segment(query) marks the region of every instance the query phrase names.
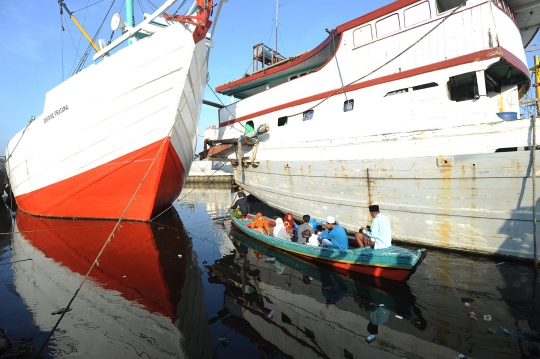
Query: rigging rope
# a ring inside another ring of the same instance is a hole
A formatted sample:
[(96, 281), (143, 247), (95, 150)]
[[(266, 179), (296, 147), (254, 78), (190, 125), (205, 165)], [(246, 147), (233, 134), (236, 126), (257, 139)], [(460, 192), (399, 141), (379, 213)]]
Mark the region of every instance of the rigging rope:
[(187, 0), (183, 0), (179, 7), (177, 9), (174, 13), (173, 15), (176, 15), (177, 13), (180, 9), (181, 8), (183, 7)]
[[(193, 189), (185, 195), (180, 198), (179, 198), (176, 200), (167, 208), (154, 217), (150, 219), (150, 222), (152, 222), (174, 206), (174, 205), (182, 200), (196, 189)], [(221, 166), (205, 179), (204, 181), (199, 183), (199, 185), (204, 183), (218, 171), (227, 163), (225, 161)]]
[[(224, 104), (218, 96), (214, 91), (207, 81), (207, 85), (208, 87), (219, 101), (223, 106), (228, 111), (231, 116), (233, 120), (236, 120), (236, 117), (232, 114), (228, 108), (228, 106), (224, 105)], [(245, 128), (245, 125), (241, 122), (237, 122), (241, 125)]]
[(62, 14), (63, 10), (62, 11), (62, 7), (60, 4), (60, 13), (61, 31), (60, 33), (61, 37), (61, 57), (62, 79), (62, 83), (64, 80), (64, 53), (63, 38), (63, 34), (64, 30)]
[[(344, 86), (343, 80), (340, 69), (337, 56), (335, 45), (335, 36), (332, 40), (334, 57), (335, 57), (337, 67), (343, 92), (346, 100), (347, 102), (348, 100)], [(335, 31), (331, 29), (329, 33), (331, 34)]]
[(104, 1), (105, 0), (101, 0), (92, 4), (88, 5), (87, 6), (77, 10), (71, 12), (74, 13), (81, 10), (86, 9), (92, 6)]
[(206, 68), (206, 64), (208, 57), (208, 53), (204, 61), (201, 66), (196, 78), (182, 106), (178, 111), (174, 121), (168, 133), (164, 138), (160, 147), (133, 195), (125, 208), (98, 254), (70, 300), (62, 314), (48, 335), (45, 341), (37, 354), (39, 356), (47, 344), (66, 313), (67, 313), (72, 303), (77, 296), (80, 290), (86, 281), (91, 272), (99, 261), (101, 256), (113, 237), (118, 228), (122, 228), (120, 224), (149, 174), (155, 163), (169, 139), (179, 118), (184, 108), (187, 104), (199, 79), (203, 69)]
[[(83, 35), (81, 31), (79, 34), (79, 38), (78, 43), (76, 48), (77, 56), (80, 48), (81, 42), (81, 40)], [(84, 28), (88, 11), (85, 11), (84, 20), (83, 18), (82, 25), (80, 25)], [(75, 65), (77, 58), (74, 58), (70, 71), (72, 70)], [(87, 3), (88, 4), (90, 0), (88, 0)], [(73, 12), (72, 13), (73, 15)]]
[[(90, 53), (90, 52), (93, 48), (91, 44), (89, 44), (75, 71), (71, 74), (73, 75), (77, 73), (81, 70), (85, 63)], [(103, 20), (95, 34), (92, 39), (93, 42), (95, 42), (111, 10), (116, 0), (113, 0), (113, 1), (106, 14), (103, 19)]]

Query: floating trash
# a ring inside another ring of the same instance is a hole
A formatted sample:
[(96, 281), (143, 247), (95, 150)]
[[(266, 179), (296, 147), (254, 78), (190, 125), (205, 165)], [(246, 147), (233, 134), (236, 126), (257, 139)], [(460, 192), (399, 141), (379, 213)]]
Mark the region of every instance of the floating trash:
[(487, 314), (485, 315), (484, 315), (483, 319), (486, 321), (491, 321), (492, 318), (491, 315)]
[(470, 303), (468, 302), (464, 302), (465, 306), (469, 307), (470, 305)]
[(274, 313), (274, 310), (271, 310), (267, 316), (267, 318), (272, 318)]
[(264, 261), (267, 262), (275, 262), (275, 258), (268, 258)]
[(368, 344), (372, 343), (374, 340), (375, 342), (376, 336), (372, 334), (373, 335), (369, 335), (365, 340)]
[(180, 258), (182, 258), (182, 255), (180, 254), (177, 256)]
[(475, 320), (477, 320), (477, 317), (476, 317), (474, 312), (468, 312), (467, 315), (468, 316), (472, 319)]
[(458, 354), (454, 357), (457, 359), (466, 359), (467, 357), (463, 354), (459, 353), (461, 354)]
[(159, 226), (158, 231), (162, 231), (166, 228), (164, 227), (160, 227)]
[(399, 319), (403, 319), (403, 317), (399, 315), (396, 314), (395, 317)]
[(51, 313), (51, 315), (55, 315), (65, 313), (63, 312), (68, 312), (72, 310), (72, 308), (70, 308), (66, 310), (66, 308), (62, 308), (56, 311)]
[(225, 348), (228, 344), (228, 339), (226, 338), (219, 338), (219, 341)]

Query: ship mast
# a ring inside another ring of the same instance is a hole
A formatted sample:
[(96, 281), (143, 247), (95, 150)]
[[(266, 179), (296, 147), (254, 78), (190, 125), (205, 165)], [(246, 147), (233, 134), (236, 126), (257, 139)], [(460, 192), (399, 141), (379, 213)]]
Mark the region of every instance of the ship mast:
[[(125, 3), (126, 7), (125, 14), (126, 12), (126, 16), (127, 26), (128, 26), (133, 28), (135, 24), (133, 6), (133, 0), (126, 0)], [(132, 45), (132, 40), (130, 37), (128, 40), (128, 45)]]

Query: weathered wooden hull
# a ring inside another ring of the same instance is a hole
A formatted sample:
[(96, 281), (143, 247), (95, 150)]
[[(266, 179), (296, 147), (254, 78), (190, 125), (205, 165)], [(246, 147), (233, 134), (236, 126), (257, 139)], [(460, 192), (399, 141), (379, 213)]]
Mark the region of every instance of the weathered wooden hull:
[(315, 247), (265, 235), (245, 226), (252, 220), (246, 220), (242, 221), (232, 217), (232, 223), (242, 232), (268, 245), (319, 264), (331, 267), (339, 272), (347, 274), (352, 274), (356, 273), (366, 275), (398, 281), (406, 281), (414, 272), (414, 270), (421, 262), (426, 253), (425, 250), (409, 250), (393, 246), (387, 248), (375, 250), (369, 247), (363, 248), (358, 248), (346, 250)]
[(236, 168), (235, 178), (253, 195), (280, 211), (291, 212), (297, 219), (307, 213), (316, 218), (323, 219), (328, 215), (333, 215), (348, 230), (356, 232), (360, 226), (364, 226), (371, 221), (367, 208), (370, 203), (378, 203), (391, 222), (393, 239), (409, 243), (494, 255), (505, 255), (522, 258), (534, 258), (533, 207), (537, 201), (532, 194), (532, 164), (530, 151), (523, 151), (449, 156), (331, 161), (265, 161), (257, 168)]
[[(235, 180), (262, 201), (279, 210), (292, 213), (299, 220), (305, 213), (321, 219), (332, 214), (346, 229), (354, 232), (371, 221), (367, 208), (369, 204), (378, 204), (391, 221), (393, 238), (418, 244), (488, 254), (499, 254), (522, 258), (534, 258), (533, 209), (539, 198), (532, 195), (532, 174), (536, 167), (531, 158), (533, 126), (530, 119), (520, 119), (519, 99), (529, 87), (529, 77), (519, 32), (510, 13), (489, 2), (473, 0), (442, 15), (436, 12), (438, 1), (397, 2), (341, 25), (318, 47), (286, 65), (279, 65), (223, 85), (217, 90), (243, 99), (220, 110), (220, 139), (226, 140), (246, 133), (242, 126), (249, 124), (255, 128), (263, 124), (270, 126), (270, 132), (258, 136), (256, 146), (237, 146), (237, 150), (217, 155), (239, 164), (235, 172)], [(391, 18), (395, 21), (395, 31), (387, 33), (369, 32)], [(424, 20), (409, 28), (407, 17), (421, 8), (425, 9)], [(315, 71), (302, 69), (302, 65), (328, 53), (325, 62), (314, 63)], [(500, 113), (513, 113), (515, 120), (503, 120)], [(252, 89), (265, 80), (270, 85)]]

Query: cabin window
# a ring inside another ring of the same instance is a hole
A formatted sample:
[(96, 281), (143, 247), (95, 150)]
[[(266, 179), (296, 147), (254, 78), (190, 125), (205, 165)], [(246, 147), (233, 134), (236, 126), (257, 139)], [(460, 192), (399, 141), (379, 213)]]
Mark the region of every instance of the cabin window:
[(354, 106), (354, 99), (352, 99), (344, 102), (344, 112), (347, 112), (353, 110)]
[(357, 29), (353, 31), (353, 38), (354, 46), (359, 46), (364, 44), (372, 40), (372, 32), (371, 25), (368, 24)]
[(248, 121), (245, 126), (245, 134), (247, 134), (254, 131), (254, 125), (253, 121)]
[(437, 7), (438, 13), (442, 13), (457, 7), (463, 3), (463, 0), (436, 0)]
[(303, 121), (307, 121), (312, 120), (314, 114), (314, 110), (311, 109), (303, 113)]
[(278, 127), (283, 126), (285, 126), (286, 125), (288, 121), (288, 118), (289, 117), (286, 116), (278, 118)]
[(382, 37), (389, 34), (400, 30), (399, 18), (398, 14), (394, 14), (390, 16), (377, 22), (376, 25), (377, 37)]
[(405, 10), (404, 13), (404, 26), (407, 27), (414, 25), (426, 20), (430, 19), (431, 15), (430, 14), (430, 5), (427, 1), (420, 4)]
[(478, 89), (476, 77), (476, 72), (468, 72), (470, 73), (461, 74), (450, 78), (447, 84), (448, 88), (448, 92), (450, 100), (458, 102), (475, 99), (475, 96), (478, 96)]
[(438, 84), (433, 82), (431, 83), (424, 84), (416, 86), (415, 86), (412, 88), (414, 92), (415, 91), (425, 89), (438, 86)]
[(438, 86), (438, 84), (433, 82), (431, 83), (423, 84), (408, 88), (404, 88), (388, 92), (384, 97), (392, 96), (398, 94), (420, 90)]

